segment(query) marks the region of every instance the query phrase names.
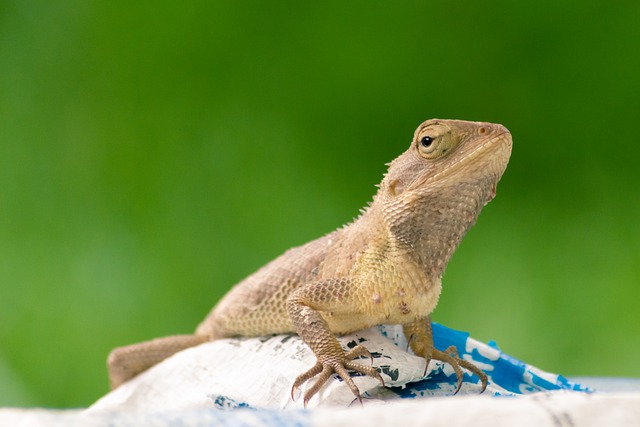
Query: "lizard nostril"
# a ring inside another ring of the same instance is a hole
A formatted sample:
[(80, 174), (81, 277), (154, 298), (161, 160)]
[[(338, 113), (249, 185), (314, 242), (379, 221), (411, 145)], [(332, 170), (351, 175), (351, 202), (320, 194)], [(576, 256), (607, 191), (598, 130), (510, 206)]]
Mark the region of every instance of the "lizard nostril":
[(483, 135), (487, 133), (487, 131), (486, 127), (483, 126), (478, 129), (478, 133), (481, 135)]

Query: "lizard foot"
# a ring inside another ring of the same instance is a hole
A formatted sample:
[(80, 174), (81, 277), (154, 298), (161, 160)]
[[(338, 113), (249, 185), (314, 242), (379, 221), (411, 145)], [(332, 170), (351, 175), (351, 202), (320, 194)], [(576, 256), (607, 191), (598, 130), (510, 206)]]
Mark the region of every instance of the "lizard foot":
[(456, 373), (457, 381), (457, 386), (454, 395), (458, 393), (461, 387), (463, 380), (463, 375), (462, 368), (466, 369), (472, 373), (478, 376), (481, 381), (482, 385), (480, 393), (484, 392), (487, 386), (488, 380), (487, 376), (485, 373), (472, 363), (459, 357), (455, 346), (450, 346), (443, 352), (434, 348), (430, 357), (426, 357), (425, 374), (426, 374), (429, 363), (431, 359), (439, 360), (447, 363), (451, 365)]
[(384, 388), (384, 380), (373, 366), (365, 366), (352, 360), (361, 356), (367, 356), (373, 361), (373, 357), (369, 351), (362, 345), (358, 345), (348, 352), (343, 352), (340, 358), (330, 357), (319, 358), (314, 367), (297, 377), (291, 389), (291, 399), (295, 400), (294, 395), (299, 386), (315, 376), (319, 375), (313, 385), (308, 389), (304, 395), (304, 406), (306, 407), (309, 401), (320, 389), (327, 381), (334, 372), (340, 376), (360, 402), (362, 405), (362, 400), (359, 390), (348, 373), (347, 369), (378, 379)]

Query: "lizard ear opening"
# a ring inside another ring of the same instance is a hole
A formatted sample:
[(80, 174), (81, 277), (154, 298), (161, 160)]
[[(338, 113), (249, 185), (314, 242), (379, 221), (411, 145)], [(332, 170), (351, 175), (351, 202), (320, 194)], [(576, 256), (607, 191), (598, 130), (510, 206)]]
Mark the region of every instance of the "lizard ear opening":
[(389, 185), (389, 191), (390, 195), (394, 197), (400, 195), (404, 190), (404, 186), (398, 179), (392, 181)]

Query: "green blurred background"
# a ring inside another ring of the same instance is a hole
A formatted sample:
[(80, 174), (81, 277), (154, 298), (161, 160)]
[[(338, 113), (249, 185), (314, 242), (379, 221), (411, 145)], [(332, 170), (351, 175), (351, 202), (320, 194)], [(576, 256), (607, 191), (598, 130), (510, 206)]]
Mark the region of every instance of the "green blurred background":
[(221, 295), (235, 283), (288, 248), (323, 234), (352, 219), (371, 197), (387, 163), (407, 147), (417, 124), (432, 117), (493, 121), (505, 124), (514, 136), (513, 157), (497, 193), (450, 263), (434, 320), (472, 333), (479, 340), (495, 339), (503, 350), (543, 369), (568, 375), (639, 376), (640, 276), (639, 118), (640, 108), (640, 2), (494, 1), (472, 2), (282, 2), (221, 1), (165, 2), (4, 0), (0, 2), (0, 405), (87, 406), (108, 390), (105, 357), (112, 347), (166, 335), (191, 332)]

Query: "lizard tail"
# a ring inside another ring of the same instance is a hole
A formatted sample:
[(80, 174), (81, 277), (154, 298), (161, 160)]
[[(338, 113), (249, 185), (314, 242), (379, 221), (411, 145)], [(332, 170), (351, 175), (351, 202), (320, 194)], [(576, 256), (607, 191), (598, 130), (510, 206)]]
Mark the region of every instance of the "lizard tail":
[(175, 335), (117, 348), (111, 351), (108, 357), (107, 364), (109, 375), (111, 388), (113, 389), (151, 367), (172, 355), (184, 349), (198, 345), (210, 340), (206, 337), (201, 335)]

